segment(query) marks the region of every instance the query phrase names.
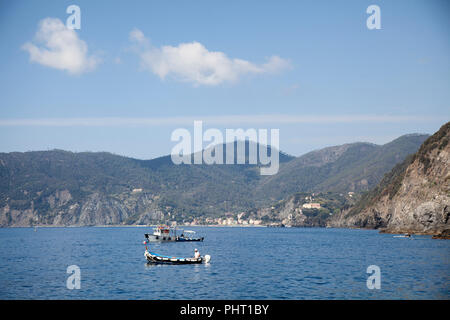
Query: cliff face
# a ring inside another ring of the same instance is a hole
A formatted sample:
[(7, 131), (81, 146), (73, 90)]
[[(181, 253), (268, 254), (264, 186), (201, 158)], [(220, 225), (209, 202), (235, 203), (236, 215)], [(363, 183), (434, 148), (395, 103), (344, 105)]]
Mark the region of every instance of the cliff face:
[(346, 227), (379, 228), (385, 232), (394, 233), (401, 233), (405, 232), (425, 234), (435, 234), (446, 233), (450, 228), (450, 147), (449, 143), (450, 137), (450, 121), (424, 142), (417, 153), (406, 159), (404, 163), (394, 168), (392, 172), (386, 175), (381, 184), (365, 197), (354, 207), (331, 219), (328, 225), (336, 227)]
[(35, 208), (33, 201), (25, 206), (27, 208), (21, 209), (12, 208), (7, 204), (0, 208), (0, 226), (29, 226), (36, 225), (69, 226), (112, 225), (125, 223), (144, 224), (150, 224), (164, 219), (164, 214), (154, 200), (152, 195), (144, 193), (123, 193), (111, 196), (98, 193), (93, 193), (81, 201), (74, 200), (71, 194), (68, 190), (58, 190), (43, 199), (48, 207), (44, 214)]

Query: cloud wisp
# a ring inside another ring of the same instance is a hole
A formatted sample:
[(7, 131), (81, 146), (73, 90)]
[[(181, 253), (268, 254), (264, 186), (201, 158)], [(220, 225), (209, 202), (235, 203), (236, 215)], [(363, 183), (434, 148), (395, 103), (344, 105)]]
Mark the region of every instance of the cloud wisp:
[(143, 117), (139, 118), (129, 117), (130, 118), (116, 117), (82, 118), (47, 118), (25, 119), (0, 119), (0, 127), (34, 126), (51, 127), (114, 127), (137, 126), (160, 126), (191, 125), (196, 120), (200, 120), (209, 125), (258, 125), (267, 124), (271, 125), (290, 124), (321, 124), (344, 123), (395, 123), (414, 122), (419, 123), (424, 122), (441, 121), (441, 117), (421, 116), (372, 115), (334, 115), (328, 116), (310, 115), (300, 116), (281, 114), (267, 114), (263, 115), (233, 115), (211, 116), (169, 117)]
[(139, 56), (142, 67), (147, 70), (155, 74), (162, 79), (169, 77), (178, 81), (193, 83), (196, 86), (202, 85), (213, 86), (228, 82), (236, 82), (241, 76), (252, 74), (274, 74), (290, 68), (290, 62), (277, 56), (272, 56), (263, 64), (257, 64), (241, 59), (231, 59), (225, 53), (217, 51), (210, 51), (202, 44), (198, 42), (181, 43), (176, 46), (163, 46), (159, 48), (152, 46), (141, 30), (135, 29), (130, 32), (129, 38), (135, 45), (135, 50)]
[(45, 18), (39, 22), (39, 26), (35, 36), (34, 42), (28, 42), (23, 45), (22, 49), (28, 52), (30, 57), (30, 61), (38, 63), (45, 66), (69, 72), (71, 74), (79, 74), (93, 70), (97, 66), (100, 61), (97, 57), (88, 55), (88, 48), (86, 43), (79, 38), (75, 30), (67, 28), (61, 20), (56, 18)]

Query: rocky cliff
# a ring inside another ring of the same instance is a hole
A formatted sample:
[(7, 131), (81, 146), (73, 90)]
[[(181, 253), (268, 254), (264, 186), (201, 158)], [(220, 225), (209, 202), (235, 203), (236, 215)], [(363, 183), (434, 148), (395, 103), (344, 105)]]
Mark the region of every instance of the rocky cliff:
[(450, 147), (449, 143), (450, 135), (450, 122), (442, 126), (439, 131), (426, 140), (415, 155), (409, 157), (387, 174), (377, 187), (361, 199), (355, 206), (336, 216), (328, 222), (328, 226), (339, 227), (355, 227), (380, 229), (384, 232), (395, 233), (408, 233), (443, 235), (448, 234), (450, 227)]
[(80, 200), (74, 199), (68, 190), (58, 190), (41, 200), (47, 205), (47, 211), (42, 211), (37, 209), (32, 201), (29, 207), (21, 209), (11, 207), (7, 204), (0, 208), (0, 226), (31, 226), (35, 225), (42, 226), (81, 226), (104, 225), (133, 224), (150, 224), (164, 220), (164, 213), (155, 200), (156, 197), (146, 193), (124, 193), (113, 195), (107, 195), (95, 192)]

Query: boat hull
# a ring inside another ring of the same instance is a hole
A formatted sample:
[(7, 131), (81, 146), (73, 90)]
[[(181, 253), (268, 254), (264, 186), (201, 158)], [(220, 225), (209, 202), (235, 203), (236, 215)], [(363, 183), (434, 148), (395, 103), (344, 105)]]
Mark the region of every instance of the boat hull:
[(180, 242), (202, 242), (204, 239), (204, 237), (198, 238), (185, 238), (177, 237), (175, 241)]
[(170, 236), (162, 236), (150, 234), (145, 234), (145, 237), (148, 241), (153, 242), (202, 242), (204, 239), (204, 237), (198, 238), (185, 238), (177, 236), (176, 237)]
[(153, 253), (149, 252), (145, 252), (145, 254), (144, 254), (146, 258), (149, 263), (164, 264), (198, 264), (205, 263), (205, 259), (203, 257), (197, 258), (183, 258), (173, 257), (163, 256)]
[(175, 242), (177, 238), (177, 237), (170, 236), (166, 236), (162, 235), (163, 236), (149, 234), (145, 234), (145, 238), (149, 241), (156, 242)]

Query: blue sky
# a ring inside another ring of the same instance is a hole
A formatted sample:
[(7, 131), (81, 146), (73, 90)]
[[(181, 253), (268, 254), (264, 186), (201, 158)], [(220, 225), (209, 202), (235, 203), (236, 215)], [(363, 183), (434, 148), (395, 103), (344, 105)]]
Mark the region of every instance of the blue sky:
[[(170, 141), (171, 132), (180, 126), (193, 131), (193, 120), (204, 120), (204, 128), (280, 128), (280, 149), (296, 156), (318, 148), (350, 142), (365, 141), (382, 144), (406, 133), (433, 133), (450, 118), (450, 5), (448, 1), (356, 1), (38, 1), (0, 1), (0, 18), (0, 152), (58, 149), (77, 151), (106, 151), (128, 156), (146, 159), (168, 154), (176, 143)], [(73, 58), (60, 60), (47, 57), (48, 43), (36, 36), (42, 25), (48, 26), (61, 42), (63, 53)], [(81, 29), (66, 33), (57, 22), (65, 23), (68, 16), (65, 9), (74, 3), (81, 8)], [(369, 30), (366, 25), (368, 5), (377, 4), (381, 11), (381, 30)]]

